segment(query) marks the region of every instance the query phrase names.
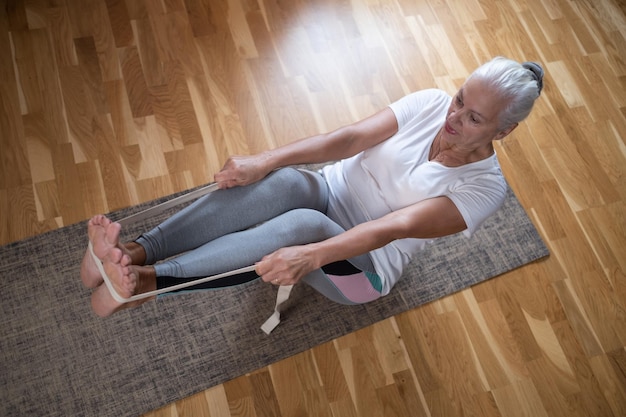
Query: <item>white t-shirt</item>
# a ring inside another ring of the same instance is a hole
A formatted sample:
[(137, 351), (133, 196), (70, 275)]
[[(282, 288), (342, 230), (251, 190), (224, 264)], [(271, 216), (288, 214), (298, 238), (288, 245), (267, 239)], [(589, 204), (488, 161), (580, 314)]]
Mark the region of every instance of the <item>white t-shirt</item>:
[[(330, 191), (328, 215), (347, 230), (358, 224), (379, 218), (391, 212), (433, 197), (446, 196), (456, 205), (468, 227), (463, 233), (468, 237), (481, 225), (484, 220), (496, 211), (504, 201), (507, 185), (503, 177), (495, 154), (483, 160), (458, 167), (451, 168), (428, 160), (431, 145), (438, 131), (443, 125), (452, 98), (442, 90), (430, 89), (413, 93), (389, 105), (398, 120), (398, 132), (392, 137), (378, 145), (337, 163), (323, 168), (323, 173), (329, 185)], [(382, 295), (388, 294), (413, 256), (431, 240), (408, 238), (394, 241), (370, 253), (377, 273), (382, 281)]]

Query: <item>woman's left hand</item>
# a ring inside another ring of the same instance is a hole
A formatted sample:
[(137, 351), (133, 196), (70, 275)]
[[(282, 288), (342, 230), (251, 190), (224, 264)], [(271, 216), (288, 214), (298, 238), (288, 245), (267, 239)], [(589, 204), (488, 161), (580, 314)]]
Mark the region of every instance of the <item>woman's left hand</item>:
[(293, 285), (297, 283), (307, 274), (316, 269), (313, 263), (312, 257), (308, 254), (305, 246), (293, 246), (280, 249), (266, 256), (260, 261), (256, 263), (256, 273), (261, 277), (263, 281), (277, 285)]

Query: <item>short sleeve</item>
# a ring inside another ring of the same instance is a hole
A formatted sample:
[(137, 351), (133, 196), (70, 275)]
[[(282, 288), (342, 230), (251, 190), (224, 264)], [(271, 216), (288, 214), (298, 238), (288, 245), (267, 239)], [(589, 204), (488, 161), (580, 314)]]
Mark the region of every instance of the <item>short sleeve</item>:
[(407, 95), (389, 105), (389, 108), (394, 112), (400, 129), (416, 117), (424, 117), (425, 114), (429, 116), (432, 114), (432, 109), (442, 105), (447, 106), (451, 97), (444, 91), (436, 89), (425, 89)]
[(488, 174), (479, 177), (475, 177), (472, 182), (455, 185), (447, 196), (453, 201), (465, 221), (467, 228), (463, 233), (469, 237), (481, 226), (484, 221), (498, 210), (504, 202), (508, 186), (502, 175)]

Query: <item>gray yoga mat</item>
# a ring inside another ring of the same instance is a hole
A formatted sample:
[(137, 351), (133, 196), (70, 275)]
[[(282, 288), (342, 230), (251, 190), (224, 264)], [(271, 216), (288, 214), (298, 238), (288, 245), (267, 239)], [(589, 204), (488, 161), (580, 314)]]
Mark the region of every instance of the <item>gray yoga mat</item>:
[[(470, 240), (458, 235), (441, 239), (415, 259), (401, 281), (388, 296), (369, 304), (358, 306), (335, 305), (304, 285), (295, 287), (287, 304), (281, 325), (268, 337), (259, 328), (273, 310), (277, 288), (257, 280), (238, 287), (164, 297), (134, 310), (124, 311), (106, 319), (96, 318), (89, 309), (89, 293), (79, 282), (79, 267), (87, 242), (85, 222), (0, 247), (0, 308), (2, 312), (0, 350), (0, 416), (135, 416), (170, 403), (435, 299), (445, 296), (548, 255), (547, 249), (513, 193), (509, 191), (504, 205)], [(167, 213), (126, 229), (125, 236), (132, 237), (166, 217)], [(118, 219), (157, 203), (153, 202), (113, 213), (111, 217)]]

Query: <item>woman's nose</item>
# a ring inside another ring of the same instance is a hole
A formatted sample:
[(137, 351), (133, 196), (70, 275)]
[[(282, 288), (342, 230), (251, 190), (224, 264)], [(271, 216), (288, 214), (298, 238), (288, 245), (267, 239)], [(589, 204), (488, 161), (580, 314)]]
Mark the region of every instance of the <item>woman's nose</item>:
[(454, 128), (454, 127), (459, 125), (461, 120), (460, 118), (459, 111), (452, 111), (448, 116), (447, 120), (450, 125)]

